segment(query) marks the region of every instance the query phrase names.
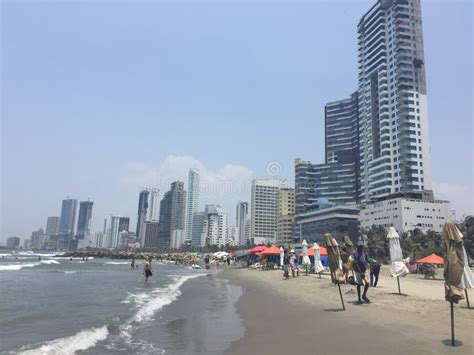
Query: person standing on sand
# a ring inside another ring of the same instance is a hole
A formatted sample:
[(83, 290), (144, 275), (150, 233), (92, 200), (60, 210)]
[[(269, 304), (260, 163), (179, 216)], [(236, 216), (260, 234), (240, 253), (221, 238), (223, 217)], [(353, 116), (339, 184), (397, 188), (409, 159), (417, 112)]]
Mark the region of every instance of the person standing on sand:
[(148, 277), (152, 276), (152, 270), (151, 263), (151, 259), (146, 259), (146, 261), (144, 265), (144, 268), (145, 282), (148, 282)]
[(342, 270), (344, 274), (345, 281), (347, 284), (349, 269), (348, 265), (349, 261), (349, 254), (347, 251), (347, 247), (344, 246), (342, 249), (341, 253), (340, 251), (340, 256), (342, 263)]
[(289, 274), (290, 258), (288, 254), (288, 251), (285, 251), (283, 259), (284, 277), (286, 280), (289, 279)]
[[(354, 280), (357, 287), (358, 300), (358, 304), (362, 304), (363, 302), (370, 303), (370, 301), (367, 297), (367, 293), (369, 286), (369, 281), (367, 275), (367, 266), (368, 262), (366, 253), (364, 249), (364, 244), (363, 240), (359, 237), (358, 245), (356, 251), (352, 254), (353, 260)], [(361, 286), (364, 285), (364, 290), (361, 299)]]

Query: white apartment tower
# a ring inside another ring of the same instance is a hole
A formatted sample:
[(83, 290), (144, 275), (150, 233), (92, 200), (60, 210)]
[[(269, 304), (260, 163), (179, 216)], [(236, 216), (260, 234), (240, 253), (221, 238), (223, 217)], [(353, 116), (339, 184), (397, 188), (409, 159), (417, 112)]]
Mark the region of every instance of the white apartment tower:
[(199, 171), (196, 169), (190, 169), (188, 177), (188, 192), (186, 206), (186, 241), (191, 245), (193, 234), (193, 219), (198, 210), (199, 204), (199, 184), (200, 180)]
[(277, 229), (278, 205), (278, 200), (280, 189), (289, 187), (286, 180), (255, 179), (252, 181), (251, 202), (251, 233), (254, 243), (266, 242), (275, 240)]
[(205, 245), (214, 245), (223, 246), (228, 242), (227, 237), (227, 213), (220, 206), (216, 205), (206, 205), (205, 211), (206, 217), (204, 224), (205, 232)]
[(425, 74), (423, 39), (420, 0), (378, 0), (374, 6), (362, 17), (358, 26), (358, 56), (359, 84), (358, 88), (360, 165), (360, 186), (359, 197), (361, 202), (387, 197), (391, 194), (417, 192), (432, 190), (430, 149)]

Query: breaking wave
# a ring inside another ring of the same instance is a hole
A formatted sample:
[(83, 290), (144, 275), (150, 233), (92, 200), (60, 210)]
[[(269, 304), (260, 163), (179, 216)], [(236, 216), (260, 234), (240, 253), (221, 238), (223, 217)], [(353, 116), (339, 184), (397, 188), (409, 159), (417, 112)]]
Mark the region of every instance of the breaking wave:
[(0, 265), (0, 271), (16, 271), (20, 270), (24, 268), (30, 268), (42, 265), (59, 264), (59, 262), (55, 260), (42, 260), (42, 261), (31, 263), (26, 263), (20, 264), (22, 263)]

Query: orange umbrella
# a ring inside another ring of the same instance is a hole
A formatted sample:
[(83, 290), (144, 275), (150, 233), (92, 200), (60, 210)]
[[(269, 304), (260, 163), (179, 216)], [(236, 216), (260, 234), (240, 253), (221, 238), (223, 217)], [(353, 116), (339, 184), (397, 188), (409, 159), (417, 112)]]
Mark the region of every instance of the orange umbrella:
[[(327, 256), (327, 249), (325, 247), (321, 246), (320, 247), (320, 256)], [(315, 248), (312, 247), (308, 248), (308, 256), (314, 256), (314, 249)], [(303, 256), (303, 253), (300, 253), (299, 256)]]
[(433, 254), (430, 255), (424, 258), (420, 259), (415, 262), (419, 263), (438, 264), (442, 264), (444, 263), (444, 259), (441, 257), (433, 253)]
[(260, 255), (280, 255), (280, 250), (279, 248), (275, 246), (272, 246), (267, 248), (261, 252), (260, 251)]
[(256, 246), (256, 247), (249, 249), (248, 252), (250, 254), (260, 253), (266, 249), (266, 247), (264, 246)]

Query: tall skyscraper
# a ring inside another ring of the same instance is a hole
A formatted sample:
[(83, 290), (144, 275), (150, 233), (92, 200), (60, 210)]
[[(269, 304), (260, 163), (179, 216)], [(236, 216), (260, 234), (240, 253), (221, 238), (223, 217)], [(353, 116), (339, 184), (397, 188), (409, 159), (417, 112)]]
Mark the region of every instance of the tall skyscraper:
[(205, 245), (205, 236), (203, 236), (204, 221), (206, 218), (206, 213), (204, 212), (198, 212), (193, 215), (192, 239), (192, 245), (198, 247), (206, 246)]
[(266, 242), (275, 240), (277, 228), (278, 206), (278, 197), (280, 189), (288, 187), (287, 181), (280, 180), (258, 179), (254, 179), (252, 182), (251, 201), (251, 233), (254, 243)]
[(293, 242), (293, 222), (295, 210), (295, 190), (292, 188), (280, 188), (278, 195), (278, 210), (277, 223), (276, 242), (278, 245), (289, 244)]
[(188, 243), (192, 243), (193, 227), (193, 220), (194, 214), (198, 211), (199, 203), (199, 184), (200, 178), (198, 169), (190, 169), (188, 177), (188, 186), (186, 208), (186, 240)]
[(149, 190), (142, 190), (139, 194), (138, 213), (136, 229), (136, 237), (139, 239), (141, 246), (145, 246), (145, 231), (143, 225), (147, 218), (148, 205), (149, 195)]
[(79, 210), (77, 230), (76, 237), (78, 239), (84, 239), (85, 235), (87, 237), (90, 233), (91, 222), (93, 206), (93, 201), (81, 201), (80, 204)]
[(350, 98), (328, 103), (325, 107), (325, 164), (316, 164), (299, 159), (295, 161), (296, 214), (305, 213), (310, 211), (314, 208), (314, 204), (321, 198), (325, 198), (337, 204), (356, 204), (358, 200), (359, 150), (358, 117), (358, 96), (355, 92)]
[(128, 217), (120, 217), (119, 220), (119, 232), (128, 231), (129, 231), (130, 218)]
[(171, 184), (171, 191), (166, 192), (160, 203), (159, 231), (158, 242), (158, 248), (165, 250), (170, 248), (171, 237), (174, 230), (185, 230), (185, 214), (186, 192), (184, 189), (184, 183), (180, 181), (176, 181)]
[(155, 221), (145, 221), (144, 226), (145, 242), (143, 246), (145, 248), (157, 248), (159, 243), (158, 239), (159, 237), (159, 222)]
[(156, 221), (157, 219), (156, 212), (158, 205), (158, 198), (159, 190), (155, 188), (151, 188), (147, 190), (150, 192), (149, 197), (148, 219), (146, 220), (152, 221)]
[(109, 222), (107, 226), (106, 236), (104, 246), (105, 248), (114, 249), (118, 247), (120, 243), (120, 237), (119, 239), (120, 229), (120, 222), (122, 217), (113, 215), (109, 217)]
[(59, 233), (64, 236), (73, 236), (75, 229), (75, 225), (77, 206), (77, 200), (68, 198), (64, 200), (63, 199), (62, 204), (61, 213), (59, 227)]
[(246, 245), (247, 241), (245, 231), (245, 226), (246, 222), (248, 219), (248, 202), (246, 202), (238, 201), (236, 209), (236, 229), (237, 227), (236, 235), (237, 241), (236, 239), (236, 244), (241, 245)]
[(359, 129), (360, 151), (360, 198), (362, 202), (389, 196), (394, 193), (417, 192), (432, 190), (430, 149), (425, 76), (424, 52), (420, 0), (379, 0), (361, 19), (358, 25), (359, 103)]
[(59, 233), (59, 225), (60, 217), (49, 217), (47, 218), (46, 229), (45, 234), (50, 235), (58, 235)]

